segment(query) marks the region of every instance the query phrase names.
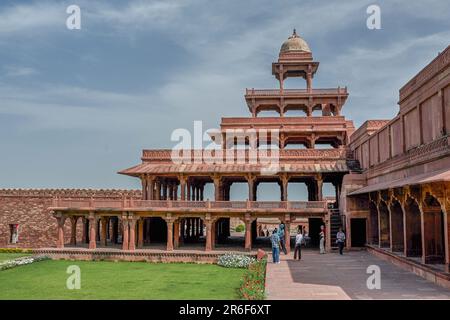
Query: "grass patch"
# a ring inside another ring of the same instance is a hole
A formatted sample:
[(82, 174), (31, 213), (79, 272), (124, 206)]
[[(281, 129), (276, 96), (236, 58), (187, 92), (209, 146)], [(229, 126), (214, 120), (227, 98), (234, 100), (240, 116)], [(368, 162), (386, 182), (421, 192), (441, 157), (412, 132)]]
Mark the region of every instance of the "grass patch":
[(22, 257), (29, 256), (32, 254), (30, 253), (0, 253), (0, 262), (5, 262), (3, 261), (11, 260)]
[[(246, 269), (224, 268), (216, 265), (184, 264), (165, 264), (134, 262), (66, 261), (48, 260), (0, 272), (0, 299), (239, 299), (239, 293), (240, 281)], [(66, 288), (66, 281), (70, 275), (66, 273), (67, 267), (71, 265), (78, 265), (81, 270), (81, 290), (70, 290)]]

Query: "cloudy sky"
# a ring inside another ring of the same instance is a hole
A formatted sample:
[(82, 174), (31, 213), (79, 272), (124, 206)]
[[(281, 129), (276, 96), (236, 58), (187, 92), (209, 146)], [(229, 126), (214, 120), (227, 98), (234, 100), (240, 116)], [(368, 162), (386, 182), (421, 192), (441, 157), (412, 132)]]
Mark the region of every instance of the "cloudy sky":
[[(115, 174), (120, 170), (139, 163), (142, 148), (171, 148), (174, 144), (169, 138), (175, 128), (192, 129), (194, 120), (202, 120), (205, 129), (217, 127), (222, 116), (248, 116), (243, 96), (245, 88), (269, 88), (278, 86), (271, 74), (271, 62), (276, 60), (281, 43), (291, 34), (294, 27), (309, 44), (320, 67), (313, 83), (315, 87), (347, 86), (351, 95), (342, 112), (358, 126), (367, 118), (378, 119), (392, 118), (397, 112), (398, 89), (450, 43), (450, 2), (445, 0), (415, 1), (400, 0), (378, 1), (381, 11), (381, 30), (369, 30), (366, 26), (366, 8), (374, 1), (246, 0), (89, 1), (85, 0), (57, 1), (24, 1), (2, 0), (0, 6), (0, 188), (73, 187), (98, 188), (139, 188), (138, 180)], [(81, 7), (81, 30), (67, 30), (66, 25), (66, 7), (75, 3)], [(287, 87), (305, 86), (300, 80), (287, 81)]]

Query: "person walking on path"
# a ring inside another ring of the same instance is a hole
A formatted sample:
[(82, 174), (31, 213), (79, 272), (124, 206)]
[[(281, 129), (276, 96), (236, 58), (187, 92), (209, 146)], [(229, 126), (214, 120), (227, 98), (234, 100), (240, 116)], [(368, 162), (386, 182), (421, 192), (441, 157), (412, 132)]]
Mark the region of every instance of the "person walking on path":
[(280, 263), (279, 258), (280, 243), (280, 239), (278, 235), (277, 228), (275, 228), (272, 233), (271, 237), (272, 253), (273, 259), (273, 263)]
[(319, 228), (321, 228), (321, 232), (319, 233), (320, 239), (320, 254), (325, 254), (325, 229), (323, 225)]
[(297, 232), (297, 234), (295, 240), (294, 258), (294, 260), (297, 259), (297, 252), (298, 254), (298, 260), (301, 260), (301, 247), (303, 240), (303, 235), (299, 229)]
[(338, 244), (339, 250), (339, 254), (341, 255), (343, 254), (344, 244), (345, 246), (345, 241), (346, 237), (344, 232), (342, 231), (342, 227), (340, 227), (338, 233), (336, 235), (336, 243)]
[(280, 248), (284, 253), (286, 256), (287, 252), (285, 245), (285, 227), (284, 223), (282, 223), (279, 225), (278, 236), (280, 240), (281, 248)]

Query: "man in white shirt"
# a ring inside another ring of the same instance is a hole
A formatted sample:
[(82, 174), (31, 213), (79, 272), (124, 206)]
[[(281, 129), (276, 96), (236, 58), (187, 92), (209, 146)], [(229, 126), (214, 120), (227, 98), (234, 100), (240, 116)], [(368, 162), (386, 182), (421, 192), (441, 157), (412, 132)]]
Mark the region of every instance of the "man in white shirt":
[(298, 254), (298, 260), (301, 260), (301, 246), (303, 238), (303, 236), (300, 230), (298, 230), (295, 240), (294, 261), (296, 258), (297, 260), (297, 252)]

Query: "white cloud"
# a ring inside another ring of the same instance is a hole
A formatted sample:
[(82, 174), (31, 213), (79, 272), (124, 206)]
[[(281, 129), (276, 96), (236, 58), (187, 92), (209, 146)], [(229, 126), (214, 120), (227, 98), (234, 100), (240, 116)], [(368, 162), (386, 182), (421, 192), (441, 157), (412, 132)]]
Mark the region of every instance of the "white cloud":
[(10, 66), (6, 66), (4, 67), (5, 73), (6, 76), (13, 77), (17, 77), (28, 76), (33, 75), (38, 73), (37, 70), (31, 67), (19, 66), (12, 65)]

